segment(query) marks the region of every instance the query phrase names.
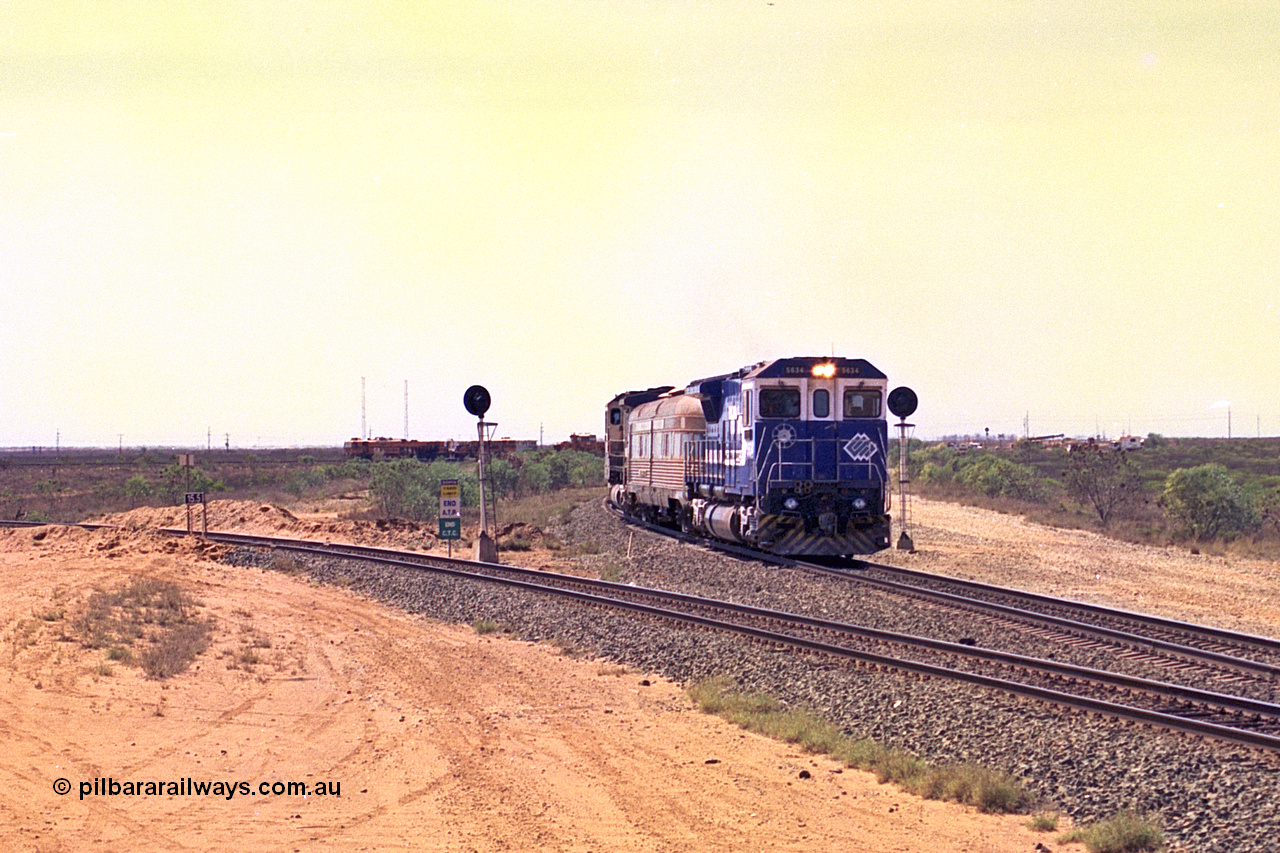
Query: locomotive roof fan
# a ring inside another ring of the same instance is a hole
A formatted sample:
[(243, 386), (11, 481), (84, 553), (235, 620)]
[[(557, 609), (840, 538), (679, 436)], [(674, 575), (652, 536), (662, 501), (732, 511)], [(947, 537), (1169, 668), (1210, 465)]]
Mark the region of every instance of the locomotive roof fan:
[(914, 552), (914, 544), (907, 531), (908, 521), (908, 503), (907, 430), (914, 425), (906, 423), (906, 418), (915, 413), (918, 403), (918, 398), (914, 391), (907, 386), (901, 386), (889, 392), (886, 403), (891, 413), (899, 418), (899, 499), (900, 503), (899, 516), (900, 536), (896, 546), (898, 550)]

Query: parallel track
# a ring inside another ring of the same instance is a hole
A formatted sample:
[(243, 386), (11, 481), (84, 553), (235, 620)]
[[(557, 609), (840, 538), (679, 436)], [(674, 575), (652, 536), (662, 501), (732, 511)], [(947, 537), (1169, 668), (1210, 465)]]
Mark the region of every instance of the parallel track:
[[(361, 546), (211, 531), (207, 538), (230, 545), (281, 550), (324, 559), (351, 559), (451, 576), (569, 598), (587, 604), (631, 611), (713, 630), (732, 632), (768, 644), (855, 661), (860, 665), (885, 668), (976, 685), (1026, 698), (1220, 740), (1280, 752), (1280, 705), (1001, 652), (677, 593), (524, 568)], [(4, 526), (36, 526), (28, 523), (0, 522)], [(187, 535), (185, 530), (163, 530), (171, 535)], [(111, 525), (79, 525), (93, 530)]]
[(738, 557), (793, 568), (825, 577), (860, 583), (896, 594), (962, 610), (994, 623), (1013, 627), (1051, 641), (1088, 648), (1123, 648), (1123, 655), (1182, 673), (1199, 671), (1216, 681), (1270, 683), (1280, 682), (1280, 640), (1169, 619), (951, 577), (857, 560), (845, 568), (835, 568), (757, 551), (686, 534), (621, 514), (609, 507), (623, 522), (665, 536), (691, 542)]
[[(502, 584), (519, 589), (562, 596), (588, 604), (632, 611), (714, 630), (729, 631), (775, 645), (839, 657), (863, 664), (974, 684), (1041, 701), (1280, 752), (1280, 705), (1019, 655), (662, 590), (519, 567), (362, 546), (212, 532), (208, 538), (227, 544), (284, 550), (313, 557), (354, 559), (403, 568), (431, 571), (469, 580)], [(1106, 697), (1123, 694), (1125, 703)]]

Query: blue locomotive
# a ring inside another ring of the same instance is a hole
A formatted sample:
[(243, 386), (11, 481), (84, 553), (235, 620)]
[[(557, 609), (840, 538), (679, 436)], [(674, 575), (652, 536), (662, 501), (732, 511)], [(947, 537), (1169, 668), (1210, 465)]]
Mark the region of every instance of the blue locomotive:
[(871, 553), (888, 547), (890, 534), (885, 375), (863, 359), (796, 357), (763, 362), (727, 374), (694, 381), (682, 389), (666, 386), (617, 395), (606, 408), (606, 441), (611, 501), (626, 513), (775, 554), (806, 556), (847, 556)]

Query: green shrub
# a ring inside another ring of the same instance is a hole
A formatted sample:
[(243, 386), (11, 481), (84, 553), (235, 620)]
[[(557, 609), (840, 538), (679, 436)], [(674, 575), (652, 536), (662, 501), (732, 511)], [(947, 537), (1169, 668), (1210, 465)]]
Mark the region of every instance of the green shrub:
[(478, 506), (479, 485), (474, 467), (436, 460), (426, 465), (412, 458), (379, 463), (373, 466), (368, 493), (376, 511), (383, 518), (401, 517), (416, 520), (434, 520), (438, 513), (441, 479), (455, 479), (459, 481), (462, 502), (464, 506)]
[(488, 461), (486, 466), (487, 486), (495, 496), (502, 498), (510, 498), (516, 495), (519, 483), (519, 469), (510, 461), (503, 458), (495, 458)]
[(1059, 837), (1061, 843), (1082, 842), (1091, 853), (1147, 853), (1160, 850), (1165, 846), (1162, 831), (1155, 823), (1131, 811), (1124, 811), (1107, 820), (1074, 830)]
[(954, 478), (959, 455), (955, 450), (943, 444), (935, 444), (915, 450), (910, 450), (908, 459), (909, 471), (913, 480), (938, 483), (951, 482)]
[(151, 483), (143, 475), (139, 474), (128, 479), (125, 483), (123, 488), (125, 495), (136, 502), (155, 493), (155, 490)]
[(956, 477), (957, 481), (975, 491), (990, 497), (1005, 497), (1042, 503), (1046, 498), (1046, 490), (1031, 468), (991, 454), (982, 454), (974, 457), (973, 461), (963, 466)]
[(1141, 484), (1138, 472), (1126, 452), (1081, 450), (1070, 455), (1062, 483), (1069, 494), (1076, 500), (1091, 507), (1098, 517), (1100, 525), (1107, 526), (1113, 516), (1127, 504), (1139, 497)]
[(1257, 528), (1261, 523), (1252, 501), (1243, 491), (1222, 464), (1210, 463), (1190, 468), (1179, 468), (1167, 476), (1159, 502), (1169, 517), (1198, 540), (1228, 539)]
[(534, 461), (525, 463), (521, 468), (519, 475), (519, 489), (524, 494), (542, 494), (550, 491), (552, 482), (550, 468), (543, 462)]

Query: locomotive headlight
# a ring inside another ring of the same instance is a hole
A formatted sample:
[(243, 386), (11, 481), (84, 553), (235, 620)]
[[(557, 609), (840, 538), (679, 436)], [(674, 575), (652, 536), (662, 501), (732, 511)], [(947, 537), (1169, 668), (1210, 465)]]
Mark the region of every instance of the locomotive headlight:
[(817, 364), (813, 366), (811, 372), (814, 377), (821, 378), (831, 378), (835, 376), (836, 370), (836, 366), (832, 363), (825, 363), (823, 364)]
[(853, 499), (852, 504), (853, 508), (857, 510), (864, 510), (867, 506), (867, 502), (865, 498), (861, 497), (857, 497)]
[(794, 497), (787, 497), (783, 503), (785, 509), (789, 511), (794, 511), (798, 509), (799, 505), (799, 501)]

